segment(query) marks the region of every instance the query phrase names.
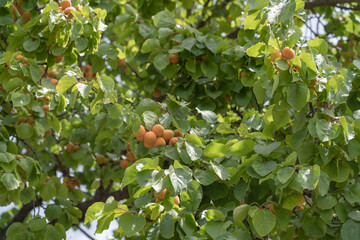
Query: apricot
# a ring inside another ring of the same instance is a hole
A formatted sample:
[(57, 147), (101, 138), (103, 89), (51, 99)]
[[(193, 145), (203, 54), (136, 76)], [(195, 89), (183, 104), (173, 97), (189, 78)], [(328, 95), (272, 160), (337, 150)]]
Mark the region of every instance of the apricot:
[(169, 57), (169, 62), (172, 64), (177, 64), (179, 60), (179, 59), (178, 55), (174, 54), (171, 54)]
[(287, 47), (285, 48), (284, 48), (281, 54), (282, 54), (282, 58), (285, 60), (290, 60), (294, 58), (295, 56), (295, 54), (293, 50)]
[(177, 206), (178, 205), (180, 204), (180, 200), (178, 196), (175, 196), (174, 198), (174, 202)]
[(157, 98), (161, 96), (162, 94), (162, 92), (157, 88), (155, 88), (152, 93), (153, 97)]
[(74, 144), (70, 143), (67, 145), (66, 146), (66, 150), (68, 153), (72, 153), (74, 150)]
[(69, 7), (67, 8), (63, 11), (65, 15), (68, 15), (70, 17), (68, 18), (73, 18), (73, 16), (71, 12), (71, 11), (75, 11), (77, 10), (73, 7)]
[(121, 67), (125, 66), (126, 62), (124, 59), (118, 59), (118, 65)]
[(33, 17), (31, 13), (29, 12), (31, 11), (26, 10), (28, 11), (24, 11), (26, 12), (22, 15), (22, 22), (25, 24), (26, 23)]
[(107, 163), (107, 159), (102, 154), (98, 154), (100, 155), (97, 155), (96, 159), (99, 165), (105, 165)]
[(242, 71), (240, 75), (241, 77), (245, 77), (246, 75), (246, 71)]
[(297, 206), (301, 206), (305, 203), (305, 199), (303, 195), (301, 195), (299, 202)]
[(183, 137), (182, 131), (181, 133), (180, 131), (176, 129), (175, 132), (175, 137)]
[(69, 0), (63, 0), (61, 3), (62, 10), (63, 9), (67, 9), (65, 8), (71, 7), (71, 1)]
[(49, 111), (49, 106), (47, 105), (43, 105), (43, 109), (45, 112)]
[(127, 152), (126, 156), (129, 161), (135, 161), (135, 158), (132, 152), (128, 151), (130, 152)]
[(63, 54), (59, 54), (61, 55), (56, 56), (56, 63), (60, 63), (61, 62), (63, 58)]
[(156, 134), (154, 132), (150, 131), (148, 133), (147, 131), (144, 135), (144, 143), (149, 144), (147, 145), (154, 144), (156, 140)]
[(144, 142), (144, 146), (149, 149), (155, 146), (153, 145), (155, 144), (148, 144)]
[(144, 133), (143, 135), (136, 137), (138, 141), (144, 141)]
[(171, 130), (164, 130), (164, 132), (162, 136), (166, 142), (170, 140), (174, 135), (174, 132)]
[(164, 138), (162, 137), (158, 137), (155, 142), (154, 146), (156, 147), (162, 145), (162, 146), (166, 146), (166, 142)]
[(146, 131), (144, 127), (145, 126), (140, 125), (140, 127), (138, 131), (136, 132), (134, 132), (135, 137), (139, 137), (144, 135)]
[(157, 137), (161, 137), (163, 135), (164, 131), (164, 127), (162, 125), (158, 124), (157, 124), (153, 126), (152, 130), (156, 135)]
[(129, 141), (127, 144), (127, 151), (131, 151), (130, 146), (131, 143)]
[(169, 140), (169, 144), (174, 145), (178, 140), (178, 138), (176, 137), (174, 137)]
[(58, 81), (57, 79), (51, 79), (52, 86), (53, 85), (57, 85)]
[(47, 137), (51, 136), (52, 134), (52, 130), (51, 129), (49, 130), (46, 132), (45, 132), (44, 136)]
[(164, 190), (158, 194), (157, 193), (155, 190), (154, 195), (154, 196), (156, 199), (156, 201), (163, 201), (166, 193), (168, 190), (169, 189), (166, 189)]
[(122, 168), (126, 168), (127, 167), (129, 162), (131, 162), (127, 159), (125, 159), (120, 162), (120, 167)]
[(274, 52), (272, 53), (270, 58), (272, 62), (275, 62), (276, 59), (281, 58), (282, 58), (282, 53), (279, 51)]

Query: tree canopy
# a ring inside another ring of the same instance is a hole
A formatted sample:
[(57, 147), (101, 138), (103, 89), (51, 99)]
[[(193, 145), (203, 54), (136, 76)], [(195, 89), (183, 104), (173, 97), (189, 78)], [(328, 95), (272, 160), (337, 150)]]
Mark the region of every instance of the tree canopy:
[[(360, 67), (358, 42), (360, 32), (359, 1), (343, 0), (250, 0), (171, 0), (157, 1), (135, 0), (50, 0), (0, 0), (0, 206), (6, 206), (12, 203), (14, 207), (0, 216), (0, 239), (19, 240), (42, 239), (57, 240), (66, 239), (66, 230), (80, 228), (91, 239), (94, 233), (88, 233), (78, 225), (89, 226), (89, 222), (96, 223), (96, 234), (105, 231), (113, 220), (120, 226), (113, 234), (116, 239), (238, 239), (299, 239), (335, 239), (354, 240), (360, 237), (360, 185), (359, 181), (360, 129)], [(306, 37), (301, 29), (311, 32)]]

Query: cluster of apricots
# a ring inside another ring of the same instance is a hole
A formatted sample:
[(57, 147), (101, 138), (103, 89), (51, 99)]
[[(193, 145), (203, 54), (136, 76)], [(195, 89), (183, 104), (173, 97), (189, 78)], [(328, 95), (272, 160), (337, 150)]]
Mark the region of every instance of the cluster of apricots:
[(80, 146), (76, 145), (72, 143), (70, 143), (66, 145), (66, 151), (71, 154), (72, 153), (77, 151), (80, 150)]
[[(28, 63), (28, 59), (25, 57), (21, 55), (17, 55), (15, 58), (18, 62), (23, 63), (24, 66), (26, 66), (30, 63)], [(8, 62), (6, 62), (7, 67), (10, 69), (11, 69), (10, 62), (9, 60)]]
[(13, 20), (15, 21), (17, 17), (17, 15), (18, 13), (21, 17), (23, 25), (24, 24), (26, 23), (33, 17), (30, 11), (28, 10), (26, 11), (22, 8), (23, 0), (14, 0), (11, 7), (11, 11), (13, 15)]
[(134, 162), (138, 160), (139, 159), (136, 159), (134, 155), (131, 151), (130, 147), (130, 143), (128, 143), (127, 146), (127, 151), (126, 156), (127, 158), (121, 161), (120, 164), (121, 168), (126, 168), (128, 166), (129, 162)]
[(291, 49), (287, 47), (285, 48), (281, 51), (277, 51), (272, 53), (270, 57), (271, 61), (274, 62), (275, 62), (276, 59), (281, 58), (285, 60), (290, 60), (294, 58), (295, 56), (295, 52)]
[(107, 161), (106, 157), (100, 154), (99, 153), (96, 157), (96, 160), (99, 165), (102, 166), (107, 164)]
[(65, 16), (69, 19), (73, 18), (73, 16), (71, 12), (74, 11), (75, 11), (79, 10), (79, 6), (76, 8), (72, 7), (71, 2), (70, 0), (63, 0), (61, 3), (61, 7), (60, 5), (59, 10), (63, 12)]
[[(156, 197), (156, 202), (161, 201), (163, 201), (165, 197), (165, 195), (168, 190), (169, 189), (166, 189), (162, 191), (158, 194), (155, 190), (154, 195), (155, 199)], [(174, 199), (174, 203), (178, 205), (180, 204), (180, 200), (178, 196), (175, 196)]]
[(48, 72), (46, 77), (45, 78), (46, 73), (45, 75), (45, 69), (42, 67), (41, 66), (42, 75), (41, 79), (45, 79), (43, 78), (49, 79), (52, 85), (56, 85), (58, 84), (58, 80), (56, 79), (57, 77), (57, 72), (55, 71), (50, 71)]
[(63, 180), (63, 184), (67, 186), (69, 189), (73, 190), (76, 186), (79, 187), (80, 187), (81, 182), (80, 181), (76, 176), (74, 177), (69, 177), (65, 176)]
[(144, 141), (144, 146), (149, 149), (153, 147), (164, 146), (168, 144), (174, 145), (178, 140), (178, 137), (183, 137), (183, 134), (178, 130), (172, 131), (174, 130), (164, 129), (164, 128), (161, 124), (158, 124), (154, 125), (151, 131), (148, 131), (141, 125), (138, 131), (134, 133), (135, 137), (140, 141)]

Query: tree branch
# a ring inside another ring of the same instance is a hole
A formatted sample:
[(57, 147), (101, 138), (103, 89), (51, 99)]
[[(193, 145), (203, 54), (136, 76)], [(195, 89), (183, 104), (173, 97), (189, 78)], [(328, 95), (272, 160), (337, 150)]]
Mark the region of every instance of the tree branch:
[(354, 3), (360, 3), (360, 0), (308, 0), (310, 1), (305, 2), (305, 9), (312, 9), (318, 7), (326, 7), (326, 6), (330, 7), (330, 6), (334, 7), (338, 4), (344, 4), (349, 3), (347, 4)]

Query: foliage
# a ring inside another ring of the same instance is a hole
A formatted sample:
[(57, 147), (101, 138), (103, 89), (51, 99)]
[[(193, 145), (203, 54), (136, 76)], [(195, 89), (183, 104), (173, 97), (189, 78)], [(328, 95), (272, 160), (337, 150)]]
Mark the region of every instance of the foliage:
[[(301, 30), (306, 12), (302, 0), (276, 1), (261, 0), (247, 1), (176, 0), (158, 1), (102, 1), (72, 0), (73, 9), (62, 9), (57, 1), (0, 1), (1, 52), (0, 57), (0, 100), (1, 104), (0, 139), (0, 203), (3, 207), (13, 202), (19, 207), (3, 214), (0, 219), (1, 233), (9, 239), (65, 239), (66, 229), (93, 221), (97, 223), (96, 233), (103, 232), (115, 218), (120, 226), (114, 233), (115, 238), (143, 239), (357, 239), (360, 231), (360, 191), (359, 174), (360, 136), (359, 61), (355, 55), (345, 57), (336, 55), (337, 48), (328, 43), (328, 38), (316, 38), (304, 43)], [(348, 26), (356, 21), (350, 17), (342, 33), (337, 27), (336, 35), (359, 34), (358, 28)], [(142, 126), (165, 140), (156, 143), (144, 135)], [(44, 215), (29, 214), (33, 208), (42, 206), (45, 210)], [(168, 130), (169, 138), (163, 135), (161, 126)]]

